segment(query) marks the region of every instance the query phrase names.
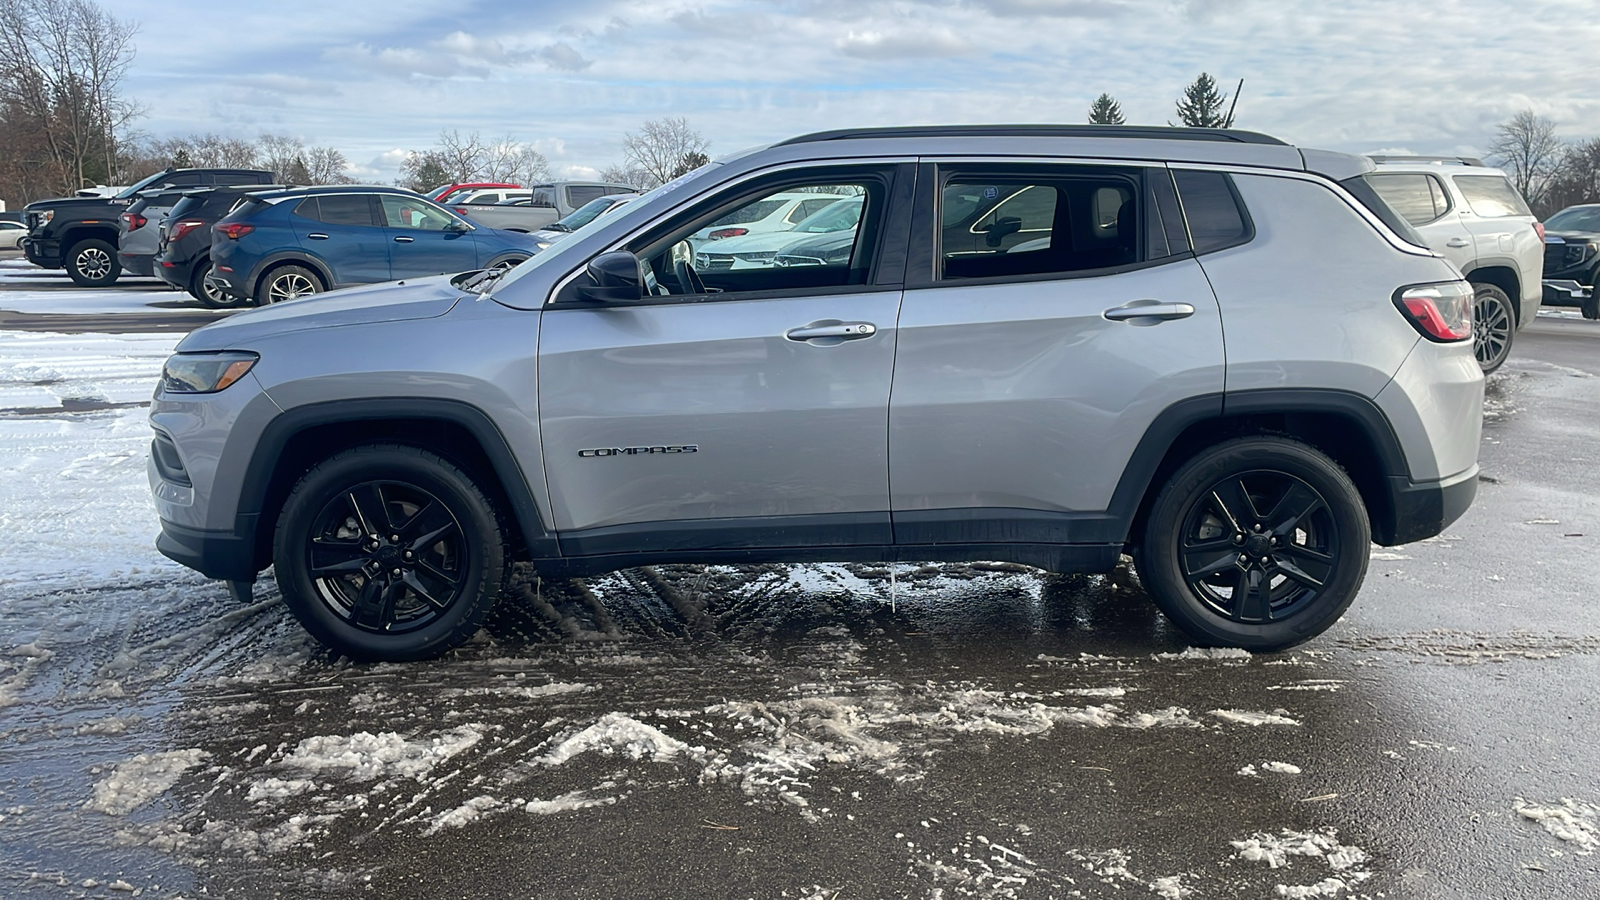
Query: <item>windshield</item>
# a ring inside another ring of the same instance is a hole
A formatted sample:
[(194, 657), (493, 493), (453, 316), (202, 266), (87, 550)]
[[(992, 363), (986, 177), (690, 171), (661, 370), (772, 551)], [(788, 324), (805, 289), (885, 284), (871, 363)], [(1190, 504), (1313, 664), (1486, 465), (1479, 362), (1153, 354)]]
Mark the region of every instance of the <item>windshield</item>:
[(1545, 223), (1547, 230), (1556, 231), (1600, 231), (1600, 206), (1584, 206), (1563, 210), (1549, 218)]
[(565, 230), (573, 231), (594, 220), (616, 203), (612, 198), (605, 197), (595, 199), (554, 224), (560, 226)]
[(144, 189), (169, 173), (165, 170), (151, 175), (115, 195), (116, 199), (127, 199), (131, 198), (140, 191)]
[(799, 233), (829, 233), (852, 228), (858, 224), (862, 211), (863, 201), (859, 198), (839, 201), (827, 206), (798, 223), (792, 232)]
[(597, 217), (573, 232), (572, 236), (535, 255), (514, 268), (496, 284), (491, 295), (497, 294), (529, 275), (547, 266), (571, 265), (575, 261), (570, 252), (582, 245), (585, 233), (621, 222), (634, 222), (659, 213), (661, 204), (652, 202), (674, 192), (691, 180), (708, 176), (721, 166), (719, 165), (698, 168), (642, 194), (628, 197), (630, 202), (613, 214)]

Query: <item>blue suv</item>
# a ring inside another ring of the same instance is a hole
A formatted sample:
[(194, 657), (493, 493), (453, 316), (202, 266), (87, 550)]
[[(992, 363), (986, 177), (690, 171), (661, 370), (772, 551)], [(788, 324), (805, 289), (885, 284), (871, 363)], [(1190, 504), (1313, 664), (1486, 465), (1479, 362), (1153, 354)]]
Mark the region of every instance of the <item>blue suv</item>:
[(215, 281), (224, 293), (262, 306), (341, 287), (470, 270), (514, 266), (539, 251), (531, 235), (477, 226), (419, 195), (402, 189), (379, 187), (325, 186), (274, 190), (251, 194), (213, 228), (211, 253)]

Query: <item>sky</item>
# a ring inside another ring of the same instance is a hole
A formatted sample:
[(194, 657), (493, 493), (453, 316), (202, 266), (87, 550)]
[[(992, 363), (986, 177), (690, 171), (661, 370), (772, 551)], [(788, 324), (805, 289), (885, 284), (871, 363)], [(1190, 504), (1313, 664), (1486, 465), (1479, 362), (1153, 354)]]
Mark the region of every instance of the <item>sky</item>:
[(1524, 108), (1550, 118), (1564, 139), (1600, 136), (1600, 80), (1592, 52), (1600, 43), (1600, 9), (1590, 0), (1034, 0), (348, 0), (201, 3), (188, 0), (101, 0), (115, 16), (138, 23), (137, 55), (123, 87), (149, 110), (136, 127), (155, 138), (205, 131), (240, 137), (281, 132), (342, 150), (361, 180), (392, 181), (408, 151), (428, 148), (444, 128), (531, 143), (547, 156), (557, 176), (585, 177), (622, 160), (622, 136), (649, 119), (680, 115), (710, 140), (713, 157), (807, 132), (852, 126), (1004, 122), (1083, 122), (1093, 98), (1106, 91), (1118, 100), (1130, 124), (1168, 124), (1183, 87), (1204, 70), (1230, 94), (1243, 78), (1235, 126), (1265, 132), (1298, 145), (1356, 152), (1485, 154), (1498, 124)]

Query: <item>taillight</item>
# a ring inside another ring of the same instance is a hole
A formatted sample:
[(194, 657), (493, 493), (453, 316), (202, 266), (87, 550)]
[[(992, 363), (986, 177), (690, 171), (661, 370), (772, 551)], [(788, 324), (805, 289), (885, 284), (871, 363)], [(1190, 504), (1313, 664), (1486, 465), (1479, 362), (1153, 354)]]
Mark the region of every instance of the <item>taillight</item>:
[(456, 212), (461, 215), (468, 215), (468, 210), (464, 207), (455, 207)]
[(1533, 225), (1537, 235), (1541, 242), (1543, 241), (1546, 235), (1545, 227), (1542, 222), (1535, 222)]
[(169, 238), (169, 242), (177, 242), (197, 228), (202, 227), (205, 223), (199, 220), (185, 220), (177, 222), (174, 226)]
[(123, 213), (121, 217), (127, 224), (130, 231), (137, 230), (143, 227), (148, 222), (147, 218), (139, 214), (128, 212), (130, 213)]
[(733, 237), (742, 236), (748, 233), (748, 229), (740, 227), (732, 227), (715, 230), (709, 233), (708, 238), (712, 240), (716, 240)]
[(1395, 295), (1394, 302), (1408, 320), (1424, 337), (1437, 342), (1453, 342), (1471, 339), (1473, 332), (1474, 287), (1465, 281), (1454, 281), (1401, 288)]
[(226, 236), (229, 240), (237, 240), (246, 235), (254, 231), (254, 226), (241, 222), (234, 222), (230, 223), (220, 223), (215, 226), (215, 232), (219, 232)]

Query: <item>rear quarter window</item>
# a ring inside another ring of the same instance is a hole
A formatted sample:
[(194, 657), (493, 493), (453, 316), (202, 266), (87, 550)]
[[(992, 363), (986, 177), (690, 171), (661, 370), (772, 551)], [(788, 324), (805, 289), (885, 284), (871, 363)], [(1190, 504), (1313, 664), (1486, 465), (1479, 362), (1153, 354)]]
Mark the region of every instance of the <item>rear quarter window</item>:
[(1502, 175), (1458, 175), (1453, 178), (1472, 211), (1480, 217), (1493, 218), (1515, 216), (1532, 216), (1531, 211), (1522, 198)]
[(1449, 210), (1449, 204), (1434, 176), (1418, 173), (1394, 173), (1390, 174), (1371, 174), (1367, 176), (1367, 181), (1396, 213), (1413, 225), (1422, 225), (1433, 221), (1444, 215)]
[(1253, 233), (1249, 218), (1228, 175), (1220, 172), (1185, 170), (1175, 170), (1173, 174), (1187, 224), (1193, 251), (1197, 254), (1212, 252), (1245, 243), (1250, 239)]

